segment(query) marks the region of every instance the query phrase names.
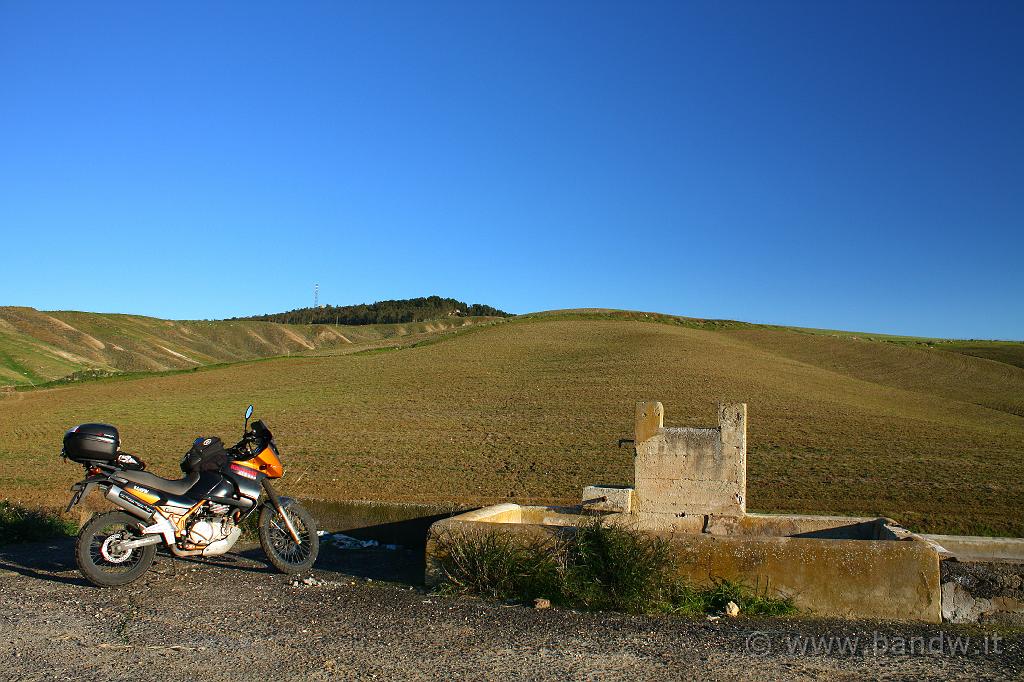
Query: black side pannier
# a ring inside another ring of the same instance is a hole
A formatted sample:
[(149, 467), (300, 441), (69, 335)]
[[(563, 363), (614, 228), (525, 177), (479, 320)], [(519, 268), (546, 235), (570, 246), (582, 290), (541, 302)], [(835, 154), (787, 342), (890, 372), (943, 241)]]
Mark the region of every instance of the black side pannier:
[(79, 425), (67, 431), (64, 437), (62, 454), (67, 458), (77, 462), (97, 461), (108, 462), (114, 460), (117, 454), (120, 442), (118, 430), (114, 426), (105, 424), (88, 423)]
[(200, 437), (195, 440), (190, 449), (181, 460), (181, 468), (184, 473), (215, 471), (227, 465), (229, 459), (222, 442), (218, 437)]

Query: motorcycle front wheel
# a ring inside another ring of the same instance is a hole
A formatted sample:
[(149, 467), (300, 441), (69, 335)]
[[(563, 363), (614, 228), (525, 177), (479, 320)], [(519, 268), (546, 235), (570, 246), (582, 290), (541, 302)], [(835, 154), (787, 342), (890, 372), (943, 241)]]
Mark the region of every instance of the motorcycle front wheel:
[(282, 499), (282, 507), (301, 542), (296, 543), (283, 519), (274, 506), (266, 503), (261, 510), (258, 521), (259, 536), (261, 546), (271, 564), (279, 571), (290, 574), (297, 573), (310, 569), (315, 564), (319, 549), (319, 540), (315, 521), (310, 513), (296, 501)]
[(119, 546), (120, 542), (142, 538), (139, 520), (124, 512), (112, 511), (95, 515), (82, 527), (76, 542), (76, 562), (80, 571), (86, 579), (95, 585), (103, 587), (123, 586), (140, 578), (152, 565), (156, 552), (156, 545), (151, 545), (123, 551)]

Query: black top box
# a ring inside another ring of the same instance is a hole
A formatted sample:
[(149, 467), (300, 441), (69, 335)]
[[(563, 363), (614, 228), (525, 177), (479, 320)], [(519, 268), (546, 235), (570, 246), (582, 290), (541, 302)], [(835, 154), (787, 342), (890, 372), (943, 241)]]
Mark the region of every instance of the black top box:
[(116, 456), (119, 446), (119, 432), (113, 425), (89, 423), (76, 426), (66, 432), (63, 441), (63, 455), (76, 462), (93, 461), (112, 461)]

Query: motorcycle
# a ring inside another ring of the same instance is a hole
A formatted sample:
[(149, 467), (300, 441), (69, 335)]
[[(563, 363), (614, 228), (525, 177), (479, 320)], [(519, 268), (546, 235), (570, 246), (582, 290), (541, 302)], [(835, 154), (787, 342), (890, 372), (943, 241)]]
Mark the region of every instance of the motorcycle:
[(98, 586), (123, 586), (140, 578), (152, 566), (158, 546), (164, 546), (174, 557), (215, 556), (228, 553), (242, 535), (242, 524), (256, 513), (259, 542), (270, 563), (282, 573), (296, 573), (312, 568), (319, 552), (319, 539), (312, 515), (295, 500), (279, 497), (270, 480), (283, 477), (284, 470), (273, 434), (261, 420), (252, 421), (253, 405), (247, 406), (242, 440), (225, 449), (217, 438), (198, 438), (182, 461), (183, 478), (173, 481), (145, 471), (145, 464), (134, 455), (121, 451), (118, 429), (107, 424), (83, 424), (70, 429), (64, 436), (62, 457), (82, 465), (87, 477), (74, 485), (68, 512), (95, 488), (119, 510), (95, 514), (82, 528), (76, 541), (76, 564), (86, 579)]

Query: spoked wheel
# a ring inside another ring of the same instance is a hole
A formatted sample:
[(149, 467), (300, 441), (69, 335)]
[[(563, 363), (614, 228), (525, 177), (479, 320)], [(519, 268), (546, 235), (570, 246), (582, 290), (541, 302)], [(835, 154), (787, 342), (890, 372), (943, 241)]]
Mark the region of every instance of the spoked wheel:
[(156, 551), (155, 544), (127, 550), (120, 547), (121, 542), (141, 538), (140, 521), (127, 513), (114, 511), (95, 515), (84, 525), (79, 534), (76, 545), (76, 564), (85, 578), (95, 585), (103, 587), (126, 585), (140, 578), (152, 565)]
[(292, 500), (282, 499), (282, 506), (301, 542), (296, 543), (282, 517), (271, 504), (263, 505), (258, 520), (260, 544), (268, 559), (275, 568), (284, 573), (297, 573), (311, 568), (315, 562), (319, 549), (319, 541), (315, 521), (310, 513), (298, 503)]

